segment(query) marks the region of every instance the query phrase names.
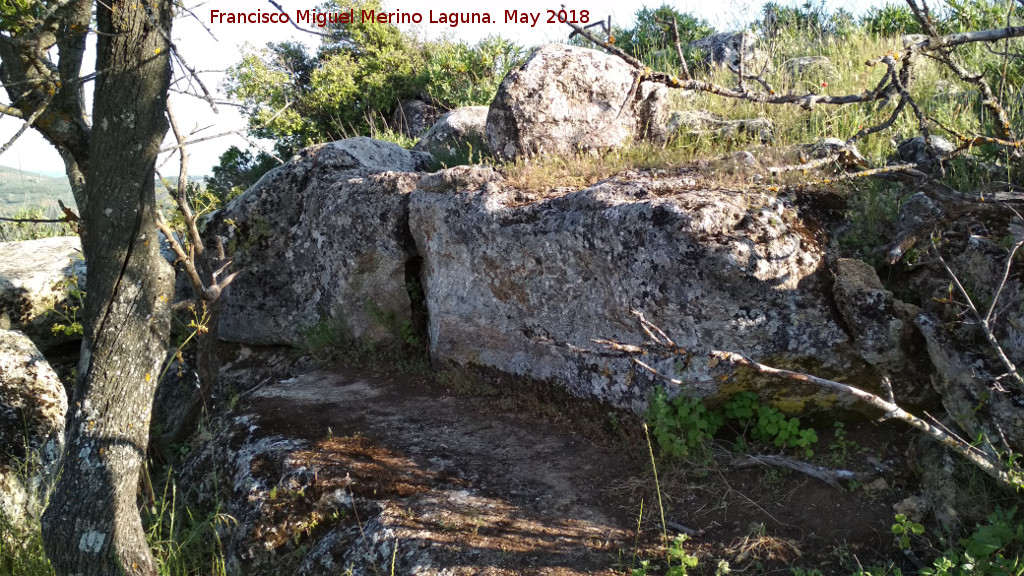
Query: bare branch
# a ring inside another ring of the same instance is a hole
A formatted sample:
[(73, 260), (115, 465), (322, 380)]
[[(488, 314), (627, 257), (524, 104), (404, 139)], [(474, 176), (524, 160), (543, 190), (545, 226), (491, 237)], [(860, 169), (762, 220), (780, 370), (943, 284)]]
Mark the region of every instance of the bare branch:
[(35, 110), (12, 137), (11, 139), (2, 146), (0, 146), (0, 155), (6, 152), (24, 133), (28, 128), (32, 126), (37, 119), (44, 113), (52, 101), (53, 94), (52, 92), (47, 95), (46, 100)]
[(1017, 485), (1021, 483), (1020, 471), (1009, 469), (996, 457), (966, 443), (921, 419), (907, 412), (899, 406), (876, 395), (846, 384), (807, 374), (775, 368), (758, 363), (747, 357), (736, 353), (724, 351), (711, 351), (709, 355), (720, 360), (752, 369), (760, 373), (778, 376), (797, 381), (810, 383), (853, 396), (884, 412), (882, 420), (893, 419), (900, 420), (921, 431), (954, 451), (977, 466), (988, 475), (1002, 483), (1010, 485)]
[(1013, 362), (1006, 354), (993, 332), (990, 322), (992, 312), (1009, 277), (1009, 271), (1013, 261), (1013, 257), (1024, 242), (1019, 240), (1012, 249), (1004, 271), (1004, 275), (994, 295), (992, 305), (985, 317), (981, 314), (959, 279), (942, 256), (937, 245), (937, 241), (933, 238), (937, 259), (950, 277), (952, 282), (960, 294), (966, 301), (965, 305), (978, 322), (986, 339), (993, 348), (1000, 360), (1008, 370), (1008, 374), (1017, 382), (1020, 387), (1024, 388), (1024, 379)]
[(833, 470), (781, 455), (759, 454), (730, 460), (729, 465), (735, 468), (747, 468), (757, 466), (768, 466), (789, 469), (821, 481), (838, 490), (843, 490), (838, 480), (863, 482), (877, 476), (877, 473), (860, 473), (848, 470)]

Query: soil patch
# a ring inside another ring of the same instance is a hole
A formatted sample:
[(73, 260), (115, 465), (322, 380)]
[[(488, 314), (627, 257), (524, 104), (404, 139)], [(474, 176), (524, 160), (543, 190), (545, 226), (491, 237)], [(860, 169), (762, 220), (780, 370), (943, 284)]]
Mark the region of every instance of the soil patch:
[[(646, 443), (634, 417), (605, 408), (566, 414), (536, 402), (534, 385), (469, 386), (459, 379), (398, 376), (369, 376), (339, 367), (261, 385), (244, 395), (234, 413), (264, 437), (282, 437), (298, 441), (297, 447), (270, 465), (253, 460), (252, 473), (268, 485), (303, 471), (302, 489), (292, 488), (287, 504), (279, 504), (273, 523), (288, 525), (281, 512), (324, 519), (323, 501), (349, 498), (355, 515), (334, 513), (335, 528), (322, 522), (307, 531), (306, 547), (329, 550), (338, 567), (352, 560), (353, 550), (366, 549), (363, 559), (387, 573), (389, 558), (400, 574), (439, 574), (414, 568), (414, 562), (453, 574), (622, 574), (652, 558), (651, 575), (663, 569), (662, 526)], [(690, 532), (685, 548), (702, 559), (694, 574), (713, 574), (721, 559), (748, 573), (789, 573), (789, 567), (816, 568), (824, 574), (849, 574), (858, 562), (868, 567), (891, 555), (893, 504), (906, 496), (903, 479), (888, 475), (843, 492), (795, 472), (771, 468), (735, 470), (724, 464), (730, 455), (723, 452), (704, 464), (687, 461), (658, 463), (669, 536)], [(910, 436), (896, 425), (847, 424), (842, 451), (828, 449), (837, 440), (830, 431), (819, 432), (821, 455), (816, 463), (862, 471), (903, 457)], [(349, 532), (324, 545), (341, 526)]]

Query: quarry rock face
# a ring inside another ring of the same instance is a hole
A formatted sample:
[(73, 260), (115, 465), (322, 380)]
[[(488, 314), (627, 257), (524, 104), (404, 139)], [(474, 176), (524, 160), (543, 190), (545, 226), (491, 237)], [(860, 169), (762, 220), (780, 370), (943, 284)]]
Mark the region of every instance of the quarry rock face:
[[(465, 177), (444, 182), (442, 173), (424, 177), (410, 199), (410, 225), (423, 265), (431, 353), (436, 360), (487, 366), (508, 373), (564, 383), (574, 395), (600, 398), (617, 405), (641, 409), (651, 388), (633, 384), (646, 376), (627, 361), (580, 354), (567, 347), (593, 348), (592, 339), (611, 339), (634, 344), (646, 340), (631, 311), (640, 310), (681, 346), (696, 353), (716, 348), (794, 364), (808, 359), (825, 368), (848, 365), (852, 356), (849, 338), (833, 315), (831, 297), (823, 282), (823, 252), (784, 201), (767, 196), (688, 188), (684, 179), (604, 181), (588, 189), (526, 205), (516, 205), (514, 191), (504, 188), (498, 178), (479, 184), (487, 170), (462, 167)], [(699, 353), (690, 358), (682, 372), (668, 360), (666, 370), (687, 383), (687, 394), (709, 396), (723, 393), (720, 368)]]
[(593, 50), (558, 44), (541, 46), (519, 69), (510, 73), (501, 84), (488, 113), (486, 131), (492, 153), (501, 161), (542, 154), (570, 154), (585, 150), (608, 150), (645, 137), (659, 142), (665, 138), (664, 128), (668, 114), (667, 88), (660, 84), (637, 81), (639, 71), (618, 58)]
[(414, 150), (429, 153), (440, 162), (449, 163), (453, 160), (472, 160), (468, 156), (473, 155), (476, 159), (489, 153), (489, 148), (486, 133), (488, 106), (474, 106), (458, 108), (447, 113), (438, 120), (413, 148)]
[(405, 150), (396, 145), (364, 138), (356, 138), (305, 150), (288, 163), (264, 176), (257, 184), (217, 214), (206, 234), (220, 236), (240, 273), (227, 290), (220, 317), (220, 339), (251, 344), (301, 344), (304, 332), (318, 325), (326, 327), (337, 337), (388, 339), (412, 314), (405, 273), (415, 254), (406, 219), (408, 196), (420, 176), (414, 173), (430, 156)]
[(35, 240), (0, 243), (0, 329), (15, 329), (23, 332), (43, 349), (77, 338), (52, 330), (53, 323), (68, 323), (60, 313), (65, 311), (64, 306), (77, 306), (81, 305), (73, 298), (69, 300), (68, 289), (76, 286), (84, 289), (85, 263), (81, 256), (81, 245), (78, 237), (53, 237)]
[(0, 329), (0, 514), (17, 526), (29, 518), (41, 514), (50, 480), (63, 449), (65, 415), (68, 405), (65, 389), (55, 373), (31, 340), (19, 332)]

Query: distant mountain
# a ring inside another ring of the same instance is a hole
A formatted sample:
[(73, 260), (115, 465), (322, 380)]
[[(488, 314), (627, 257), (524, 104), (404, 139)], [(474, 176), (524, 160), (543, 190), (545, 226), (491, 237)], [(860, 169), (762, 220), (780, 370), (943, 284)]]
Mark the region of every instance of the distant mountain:
[[(43, 208), (47, 215), (59, 215), (58, 199), (62, 200), (66, 206), (74, 208), (75, 204), (66, 175), (54, 172), (41, 173), (25, 171), (15, 168), (0, 166), (0, 215), (11, 215), (28, 208)], [(158, 202), (162, 204), (173, 204), (162, 184), (158, 181), (156, 185)], [(204, 183), (204, 176), (188, 178), (191, 182)], [(173, 187), (177, 184), (177, 175), (167, 178)]]
[(57, 214), (59, 210), (57, 200), (61, 200), (70, 207), (75, 206), (70, 186), (66, 176), (57, 177), (0, 166), (0, 214), (13, 214), (23, 209), (41, 207), (50, 215)]

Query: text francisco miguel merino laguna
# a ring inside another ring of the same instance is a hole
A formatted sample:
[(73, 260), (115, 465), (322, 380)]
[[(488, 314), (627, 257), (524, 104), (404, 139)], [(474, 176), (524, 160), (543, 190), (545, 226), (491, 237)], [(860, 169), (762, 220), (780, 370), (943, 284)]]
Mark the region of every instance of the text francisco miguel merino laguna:
[[(417, 24), (425, 22), (433, 24), (446, 24), (453, 27), (463, 24), (489, 24), (495, 22), (488, 12), (440, 12), (428, 11), (427, 20), (420, 12), (363, 10), (357, 11), (351, 9), (346, 12), (321, 12), (314, 10), (296, 10), (293, 19), (288, 13), (280, 11), (228, 12), (217, 10), (210, 10), (210, 24), (241, 24), (292, 23), (323, 27), (332, 24), (349, 24), (357, 22), (357, 18), (362, 22), (373, 21), (384, 24)], [(543, 12), (531, 12), (512, 10), (504, 10), (504, 24), (528, 24), (533, 28), (538, 22), (555, 23), (589, 23), (589, 10), (562, 10), (546, 10), (546, 18), (542, 20)]]

